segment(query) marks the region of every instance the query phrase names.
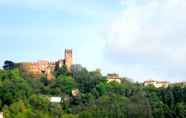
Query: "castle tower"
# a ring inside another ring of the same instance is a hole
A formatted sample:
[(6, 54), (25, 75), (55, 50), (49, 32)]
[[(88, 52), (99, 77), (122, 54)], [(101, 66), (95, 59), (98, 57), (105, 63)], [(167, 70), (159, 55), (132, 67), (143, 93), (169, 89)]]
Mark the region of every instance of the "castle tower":
[(71, 71), (71, 67), (73, 63), (72, 53), (72, 49), (65, 49), (65, 64), (67, 67), (67, 69), (70, 73)]

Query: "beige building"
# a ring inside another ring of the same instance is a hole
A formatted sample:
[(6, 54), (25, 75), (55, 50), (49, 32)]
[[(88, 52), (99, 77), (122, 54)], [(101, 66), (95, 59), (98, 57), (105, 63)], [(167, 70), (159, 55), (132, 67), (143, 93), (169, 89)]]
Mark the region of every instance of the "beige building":
[(144, 86), (152, 85), (157, 88), (162, 88), (160, 87), (167, 88), (169, 84), (170, 83), (166, 81), (162, 81), (150, 80), (146, 80), (148, 81), (144, 81)]
[(119, 75), (114, 73), (112, 74), (108, 74), (107, 77), (107, 81), (108, 83), (113, 82), (121, 83), (121, 77), (119, 77)]
[(72, 96), (79, 96), (80, 94), (79, 89), (73, 89), (72, 92)]
[(3, 116), (3, 112), (0, 112), (0, 118), (5, 118)]

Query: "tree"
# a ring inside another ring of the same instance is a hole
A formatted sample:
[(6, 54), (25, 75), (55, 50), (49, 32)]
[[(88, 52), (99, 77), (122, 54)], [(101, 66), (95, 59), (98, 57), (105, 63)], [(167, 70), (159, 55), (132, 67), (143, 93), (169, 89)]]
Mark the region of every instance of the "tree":
[(87, 92), (91, 92), (95, 87), (96, 89), (96, 86), (100, 80), (98, 78), (96, 73), (90, 73), (85, 69), (83, 69), (77, 73), (74, 77), (74, 79), (77, 83), (78, 87), (79, 88), (81, 92), (85, 93)]
[(57, 78), (61, 75), (66, 76), (68, 73), (67, 67), (68, 66), (64, 65), (62, 67), (58, 69), (55, 73), (56, 78)]
[(175, 112), (177, 117), (180, 118), (185, 118), (186, 116), (186, 105), (183, 103), (177, 103), (175, 107)]
[(33, 94), (33, 95), (29, 97), (29, 101), (33, 108), (36, 109), (46, 111), (48, 110), (49, 102), (48, 97), (40, 95)]
[(151, 107), (149, 102), (147, 98), (145, 98), (143, 91), (140, 91), (133, 96), (129, 97), (129, 102), (127, 104), (127, 113), (129, 118), (152, 118)]
[(15, 68), (16, 64), (14, 62), (7, 60), (4, 62), (4, 66), (2, 67), (6, 70), (9, 70)]
[(71, 78), (73, 77), (60, 75), (57, 79), (53, 80), (53, 81), (49, 86), (49, 88), (51, 88), (49, 91), (51, 95), (57, 95), (57, 96), (65, 94), (71, 95), (71, 93), (72, 89), (76, 88), (76, 84), (74, 80)]
[[(145, 87), (138, 83), (132, 83), (126, 79), (120, 83), (113, 82), (107, 83), (106, 78), (101, 75), (100, 73), (87, 71), (85, 68), (78, 71), (74, 75), (68, 74), (65, 65), (60, 70), (56, 71), (56, 79), (48, 81), (45, 75), (41, 76), (40, 80), (33, 79), (33, 77), (29, 75), (24, 77), (21, 70), (17, 68), (8, 69), (0, 70), (0, 110), (4, 113), (6, 118), (79, 118), (146, 118), (186, 118), (186, 86), (183, 84), (174, 84), (166, 88), (157, 88), (150, 86)], [(49, 96), (59, 96), (63, 98), (63, 103), (49, 103)], [(72, 96), (71, 93), (73, 89), (79, 89), (81, 93), (77, 96)]]
[(101, 94), (101, 96), (106, 94), (108, 91), (107, 87), (107, 83), (105, 82), (100, 82), (100, 83), (96, 85), (96, 88), (99, 93), (100, 96)]
[(0, 87), (0, 99), (2, 100), (3, 104), (9, 105), (16, 101), (21, 99), (24, 100), (25, 100), (31, 95), (32, 91), (32, 90), (26, 81), (22, 79), (7, 79), (3, 81), (1, 86)]
[(50, 103), (48, 107), (50, 114), (52, 114), (52, 115), (56, 117), (54, 118), (60, 118), (61, 117), (63, 113), (62, 106), (59, 104), (54, 103)]
[(126, 112), (127, 103), (128, 99), (126, 97), (119, 95), (115, 94), (111, 94), (110, 96), (105, 95), (100, 97), (97, 101), (96, 104), (96, 106), (92, 106), (88, 108), (83, 112), (82, 112), (78, 115), (83, 118), (87, 118), (85, 117), (92, 118), (127, 118), (127, 110)]
[(8, 108), (6, 106), (3, 110), (4, 114), (6, 118), (33, 118), (34, 116), (30, 108), (21, 100), (18, 101), (10, 105)]
[(48, 77), (44, 74), (42, 74), (40, 78), (40, 80), (46, 87), (48, 85), (49, 81), (47, 78)]

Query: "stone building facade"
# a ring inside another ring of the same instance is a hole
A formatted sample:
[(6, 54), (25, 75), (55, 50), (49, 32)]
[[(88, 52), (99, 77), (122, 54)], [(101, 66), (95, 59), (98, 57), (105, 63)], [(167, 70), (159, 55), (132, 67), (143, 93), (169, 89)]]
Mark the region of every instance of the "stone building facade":
[(21, 69), (26, 73), (31, 74), (34, 78), (39, 79), (42, 74), (45, 74), (46, 75), (48, 80), (50, 80), (54, 79), (53, 73), (54, 71), (59, 69), (60, 68), (64, 65), (66, 65), (68, 72), (71, 73), (71, 68), (73, 63), (72, 59), (73, 61), (72, 54), (72, 49), (66, 49), (65, 52), (65, 58), (54, 62), (50, 62), (46, 60), (42, 60), (35, 62), (30, 62), (32, 63), (28, 62), (24, 63), (23, 62), (18, 64)]

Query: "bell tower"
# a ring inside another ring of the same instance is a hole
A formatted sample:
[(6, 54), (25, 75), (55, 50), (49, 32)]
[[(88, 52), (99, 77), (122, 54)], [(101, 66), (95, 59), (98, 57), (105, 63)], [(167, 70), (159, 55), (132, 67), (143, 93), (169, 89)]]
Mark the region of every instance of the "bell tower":
[(67, 68), (68, 71), (71, 72), (71, 67), (73, 63), (72, 50), (73, 49), (65, 49), (65, 64)]

